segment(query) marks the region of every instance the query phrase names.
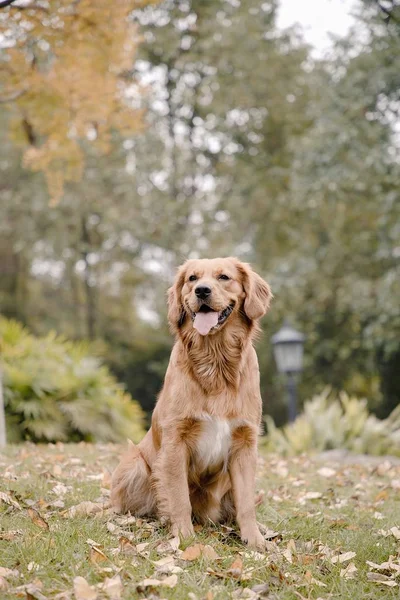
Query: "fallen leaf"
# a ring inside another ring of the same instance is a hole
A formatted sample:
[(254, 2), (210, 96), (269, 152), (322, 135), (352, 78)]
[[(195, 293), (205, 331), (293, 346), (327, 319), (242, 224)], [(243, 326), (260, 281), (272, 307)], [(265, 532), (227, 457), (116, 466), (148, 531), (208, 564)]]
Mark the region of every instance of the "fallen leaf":
[(317, 471), (319, 475), (323, 476), (321, 477), (329, 478), (335, 475), (336, 475), (336, 470), (333, 469), (328, 467), (322, 467)]
[(352, 551), (348, 551), (350, 552), (343, 553), (338, 555), (337, 554), (331, 558), (331, 562), (334, 564), (338, 563), (341, 564), (350, 560), (356, 556), (356, 553)]
[(384, 489), (385, 490), (381, 490), (376, 496), (375, 495), (374, 502), (378, 502), (382, 501), (387, 500), (389, 495), (388, 490)]
[(4, 568), (6, 567), (0, 567), (0, 576), (6, 578), (15, 577), (19, 577), (20, 574), (18, 570), (14, 569)]
[(73, 518), (77, 516), (87, 516), (92, 515), (104, 510), (107, 506), (103, 503), (96, 503), (89, 501), (83, 501), (77, 505), (76, 504), (60, 514), (66, 518)]
[(377, 520), (383, 520), (384, 518), (384, 516), (379, 511), (375, 511), (373, 515), (373, 517)]
[(227, 572), (230, 576), (236, 579), (240, 579), (240, 578), (242, 574), (243, 566), (243, 562), (240, 556), (237, 556), (230, 566)]
[(183, 569), (175, 564), (175, 558), (172, 556), (167, 556), (156, 561), (151, 561), (156, 568), (157, 573), (162, 574), (177, 574), (183, 572)]
[(358, 570), (354, 563), (350, 562), (344, 569), (341, 569), (340, 573), (340, 577), (346, 579), (354, 579), (355, 575)]
[(156, 549), (158, 554), (166, 554), (178, 550), (180, 543), (180, 539), (176, 536), (157, 545)]
[(18, 502), (13, 499), (10, 495), (3, 492), (0, 492), (0, 501), (10, 506), (19, 510), (22, 510), (21, 507)]
[(144, 580), (136, 584), (138, 591), (150, 587), (163, 587), (174, 588), (178, 582), (178, 578), (176, 574), (174, 574), (161, 580), (153, 578), (144, 579)]
[(389, 530), (396, 539), (396, 540), (400, 540), (400, 529), (398, 527), (394, 526), (395, 527), (390, 528), (390, 530)]
[(98, 596), (96, 589), (87, 582), (86, 579), (80, 576), (74, 578), (73, 582), (75, 598), (77, 600), (96, 600)]
[(145, 542), (136, 545), (136, 551), (139, 553), (143, 553), (146, 548), (148, 548), (149, 544), (149, 542)]
[(125, 526), (138, 523), (136, 517), (132, 516), (120, 516), (115, 519), (115, 521), (116, 523), (121, 526)]
[(129, 554), (137, 554), (137, 550), (135, 545), (125, 536), (121, 536), (118, 541), (119, 541), (119, 547), (121, 552)]
[(256, 600), (260, 597), (258, 593), (249, 588), (239, 588), (232, 593), (232, 597), (236, 600)]
[(94, 564), (108, 560), (106, 555), (99, 548), (95, 546), (91, 546), (90, 549), (89, 554), (89, 558), (90, 562)]
[(43, 594), (38, 586), (34, 584), (29, 584), (25, 586), (26, 600), (47, 600), (47, 597)]
[(366, 563), (372, 569), (383, 571), (387, 571), (389, 573), (393, 572), (396, 575), (400, 574), (400, 563), (398, 557), (397, 559), (397, 563), (394, 559), (397, 558), (391, 555), (390, 555), (388, 560), (380, 564), (375, 563), (371, 561), (366, 561)]
[(115, 575), (114, 577), (105, 579), (101, 587), (103, 591), (110, 600), (118, 600), (121, 598), (123, 587), (122, 581), (120, 575)]
[(309, 500), (313, 500), (322, 498), (322, 493), (318, 492), (314, 492), (310, 491), (311, 492), (307, 492), (303, 497), (304, 499)]
[(379, 583), (390, 587), (394, 587), (398, 585), (396, 581), (395, 581), (391, 578), (383, 574), (379, 573), (367, 572), (367, 580), (375, 583)]
[(255, 592), (259, 598), (268, 598), (270, 594), (270, 587), (268, 583), (261, 583), (263, 584), (259, 584), (252, 586), (251, 591)]
[(8, 541), (12, 541), (18, 536), (24, 535), (23, 534), (22, 530), (10, 530), (8, 531), (4, 531), (0, 532), (0, 540)]
[(311, 571), (307, 570), (304, 576), (305, 580), (306, 580), (307, 584), (312, 585), (316, 585), (320, 587), (326, 587), (328, 586), (324, 583), (318, 580), (313, 577)]
[(30, 518), (33, 523), (39, 527), (46, 530), (49, 530), (49, 526), (48, 524), (39, 513), (39, 512), (32, 508), (28, 508), (27, 511)]
[(207, 558), (214, 559), (219, 558), (212, 546), (208, 545), (199, 544), (195, 544), (190, 546), (184, 551), (180, 557), (181, 560), (188, 561), (193, 561), (203, 556)]
[(61, 483), (58, 483), (53, 487), (52, 492), (53, 493), (58, 496), (62, 496), (66, 494), (68, 490), (68, 487)]

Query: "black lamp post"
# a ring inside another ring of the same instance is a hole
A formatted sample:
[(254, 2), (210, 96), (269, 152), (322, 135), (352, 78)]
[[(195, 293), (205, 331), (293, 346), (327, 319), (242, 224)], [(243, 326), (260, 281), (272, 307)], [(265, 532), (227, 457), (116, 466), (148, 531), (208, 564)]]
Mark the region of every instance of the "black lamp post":
[(296, 375), (302, 371), (303, 367), (303, 349), (305, 336), (293, 328), (286, 322), (283, 326), (272, 338), (275, 359), (277, 366), (279, 372), (286, 375), (286, 381), (288, 396), (288, 418), (289, 422), (293, 422), (297, 414), (297, 400)]

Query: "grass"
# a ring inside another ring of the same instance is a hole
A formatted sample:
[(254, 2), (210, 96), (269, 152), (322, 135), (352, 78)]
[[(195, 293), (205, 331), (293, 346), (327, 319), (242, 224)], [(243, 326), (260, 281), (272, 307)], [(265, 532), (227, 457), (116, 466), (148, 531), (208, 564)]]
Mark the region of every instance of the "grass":
[[(0, 504), (0, 599), (22, 598), (34, 599), (57, 598), (61, 600), (161, 598), (191, 599), (256, 598), (292, 600), (326, 598), (357, 599), (399, 598), (400, 570), (400, 542), (396, 527), (400, 527), (400, 467), (383, 462), (377, 466), (370, 464), (323, 464), (316, 459), (302, 457), (285, 460), (275, 456), (263, 456), (260, 461), (258, 486), (265, 491), (264, 501), (258, 512), (258, 519), (270, 529), (267, 552), (263, 555), (248, 551), (241, 543), (235, 531), (219, 526), (198, 527), (196, 538), (175, 549), (164, 542), (171, 536), (159, 522), (120, 518), (104, 507), (108, 501), (110, 473), (122, 448), (116, 446), (88, 444), (36, 446), (28, 445), (9, 448), (0, 455), (0, 488), (3, 500)], [(197, 548), (198, 558), (191, 561), (183, 560), (182, 550), (197, 543), (213, 548), (214, 552), (210, 558), (201, 546)], [(398, 566), (374, 568), (365, 561), (383, 564), (391, 555)], [(92, 501), (94, 505), (84, 505), (90, 514), (79, 514), (82, 501)], [(83, 577), (92, 587), (79, 588), (77, 576)], [(163, 558), (171, 561), (163, 568), (153, 563)], [(161, 584), (147, 585), (145, 578), (157, 579)], [(371, 581), (374, 572), (383, 581)], [(67, 510), (78, 505), (77, 515)]]

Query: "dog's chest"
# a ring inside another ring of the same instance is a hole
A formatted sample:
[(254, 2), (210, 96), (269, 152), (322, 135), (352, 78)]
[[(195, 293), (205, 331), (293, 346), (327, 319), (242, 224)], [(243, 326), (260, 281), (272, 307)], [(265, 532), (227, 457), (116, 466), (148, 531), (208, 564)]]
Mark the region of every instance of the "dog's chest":
[(201, 467), (205, 469), (218, 466), (222, 464), (226, 466), (229, 454), (231, 443), (233, 422), (228, 420), (209, 416), (201, 421), (201, 432), (196, 445), (196, 458)]

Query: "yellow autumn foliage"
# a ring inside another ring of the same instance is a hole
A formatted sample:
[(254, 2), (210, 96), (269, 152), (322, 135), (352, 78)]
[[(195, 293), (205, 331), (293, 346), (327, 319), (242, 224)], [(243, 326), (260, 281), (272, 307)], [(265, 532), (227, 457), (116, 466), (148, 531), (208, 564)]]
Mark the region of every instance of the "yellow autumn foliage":
[(134, 82), (129, 72), (132, 67), (139, 39), (137, 27), (130, 16), (133, 10), (147, 3), (142, 0), (95, 0), (81, 0), (74, 2), (66, 0), (29, 3), (22, 9), (12, 5), (0, 13), (0, 35), (4, 41), (0, 57), (0, 100), (14, 111), (10, 132), (14, 141), (24, 147), (24, 165), (34, 171), (44, 171), (53, 204), (61, 198), (65, 181), (79, 181), (84, 167), (83, 143), (91, 143), (103, 154), (109, 150), (112, 130), (117, 130), (127, 136), (141, 129), (141, 113), (128, 104), (126, 91)]

